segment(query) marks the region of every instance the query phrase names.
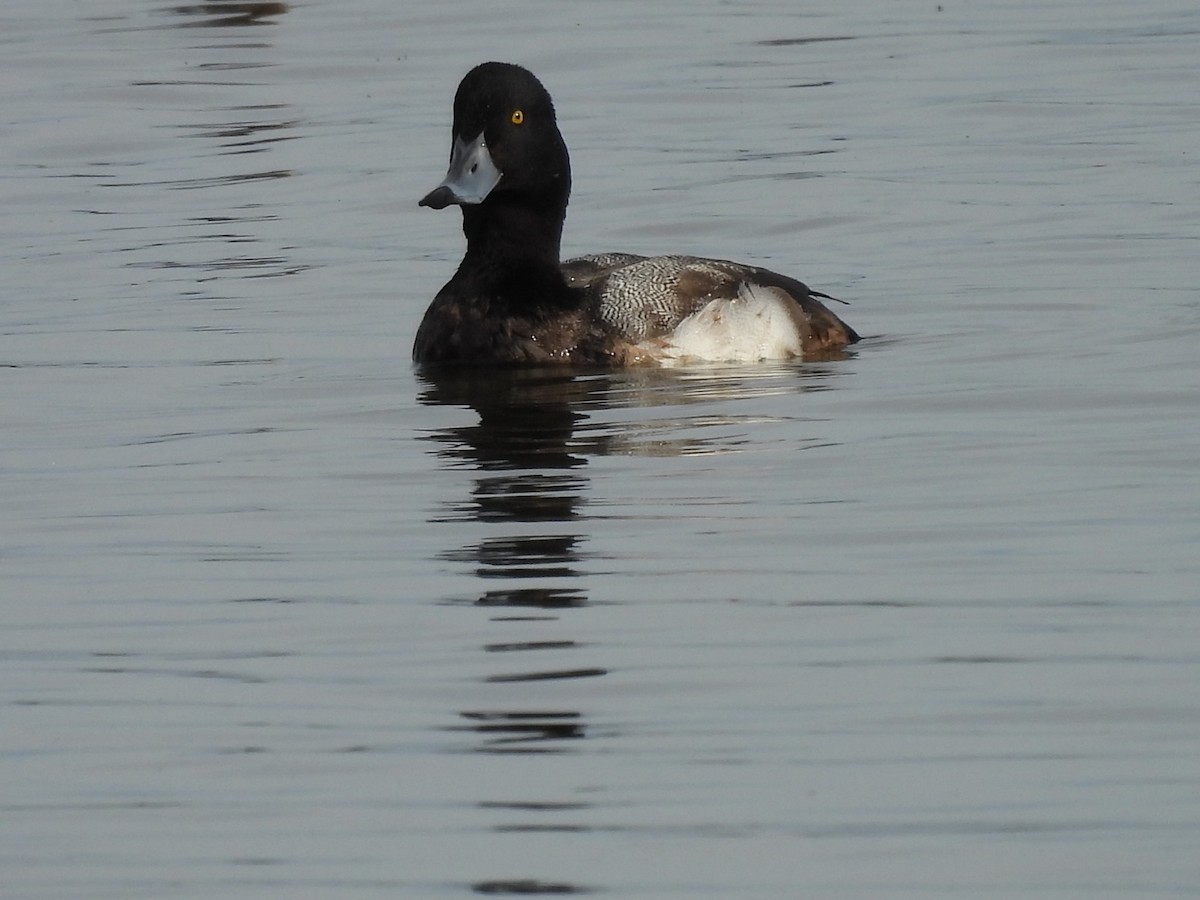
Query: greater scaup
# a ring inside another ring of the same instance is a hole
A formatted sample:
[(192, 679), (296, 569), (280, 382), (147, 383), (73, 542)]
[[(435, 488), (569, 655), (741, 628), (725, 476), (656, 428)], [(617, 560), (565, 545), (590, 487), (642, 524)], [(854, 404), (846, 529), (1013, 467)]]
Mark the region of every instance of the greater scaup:
[(419, 202), (434, 209), (459, 204), (468, 248), (457, 271), (432, 302), (417, 332), (412, 356), (418, 364), (560, 363), (609, 366), (666, 365), (693, 360), (742, 361), (826, 355), (858, 340), (858, 335), (816, 298), (832, 299), (789, 277), (751, 265), (686, 256), (647, 257), (611, 252), (560, 261), (560, 240), (571, 184), (568, 151), (558, 128), (550, 95), (531, 72), (512, 64), (489, 62), (475, 67), (462, 80), (454, 98), (451, 162), (445, 180)]

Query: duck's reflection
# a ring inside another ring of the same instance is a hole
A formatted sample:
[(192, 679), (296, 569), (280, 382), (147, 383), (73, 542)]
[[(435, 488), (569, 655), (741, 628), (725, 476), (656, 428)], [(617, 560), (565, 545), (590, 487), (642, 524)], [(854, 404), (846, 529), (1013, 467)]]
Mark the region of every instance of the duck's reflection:
[[(434, 453), (453, 466), (467, 465), (474, 473), (468, 496), (448, 499), (434, 517), (434, 522), (481, 522), (496, 526), (497, 534), (446, 549), (440, 557), (467, 565), (483, 587), (477, 596), (464, 601), (489, 610), (492, 621), (541, 623), (588, 605), (583, 566), (588, 556), (581, 518), (588, 498), (587, 452), (575, 438), (588, 397), (605, 385), (574, 374), (528, 371), (458, 373), (426, 378), (422, 403), (466, 407), (478, 413), (478, 423), (433, 432)], [(564, 705), (552, 685), (607, 675), (606, 669), (588, 665), (539, 665), (539, 661), (571, 659), (584, 645), (570, 638), (514, 636), (509, 632), (481, 647), (491, 665), (482, 679), (507, 698), (497, 707), (456, 711), (460, 721), (450, 730), (472, 734), (474, 751), (491, 754), (549, 754), (571, 752), (590, 734), (584, 711)], [(575, 800), (519, 798), (505, 800), (485, 799), (478, 806), (506, 819), (493, 825), (496, 831), (578, 830), (578, 824), (561, 821), (588, 806)], [(585, 894), (591, 890), (573, 883), (530, 878), (478, 881), (470, 887), (477, 894)]]
[[(429, 433), (434, 453), (448, 464), (471, 469), (473, 479), (467, 495), (446, 500), (430, 520), (435, 523), (492, 523), (499, 533), (449, 548), (439, 557), (470, 566), (482, 589), (474, 596), (454, 601), (493, 609), (493, 621), (542, 621), (559, 619), (565, 611), (588, 606), (586, 563), (596, 557), (587, 550), (586, 506), (590, 485), (586, 474), (588, 458), (611, 454), (678, 457), (742, 452), (748, 439), (744, 430), (768, 420), (761, 414), (714, 414), (715, 401), (748, 400), (827, 387), (828, 365), (731, 367), (672, 372), (660, 370), (611, 374), (522, 369), (426, 373), (421, 403), (468, 408), (477, 413), (478, 421)], [(460, 711), (460, 728), (478, 733), (477, 749), (489, 752), (545, 752), (572, 749), (567, 743), (588, 736), (588, 723), (578, 710), (542, 712), (523, 707)], [(510, 640), (484, 645), (505, 670), (484, 676), (485, 683), (520, 684), (604, 676), (608, 670), (593, 665), (537, 665), (537, 652), (553, 651), (557, 661), (584, 646), (572, 640)], [(670, 407), (666, 417), (596, 415), (626, 407)], [(698, 405), (695, 416), (683, 412)]]
[[(481, 579), (521, 579), (578, 578), (580, 574), (576, 567), (584, 555), (579, 548), (583, 538), (575, 534), (509, 536), (491, 539), (441, 553), (443, 559), (474, 564), (474, 574)], [(541, 608), (547, 610), (583, 606), (586, 599), (581, 588), (561, 585), (506, 586), (484, 590), (475, 602), (477, 606)], [(517, 505), (528, 503), (536, 507), (536, 517), (523, 516), (519, 521), (566, 521), (574, 516), (573, 503), (531, 502), (525, 494), (514, 500)], [(494, 514), (494, 501), (483, 499), (476, 502), (480, 520), (488, 520), (483, 508), (491, 507)], [(565, 514), (556, 518), (548, 514), (557, 506)]]
[(489, 752), (554, 752), (555, 748), (549, 743), (560, 744), (564, 741), (582, 739), (586, 734), (578, 711), (545, 711), (541, 712), (503, 711), (465, 711), (461, 715), (470, 723), (467, 727), (478, 733), (482, 740), (481, 750)]
[(539, 881), (530, 879), (522, 880), (503, 880), (479, 882), (471, 886), (475, 893), (486, 895), (531, 895), (535, 894), (548, 895), (552, 894), (563, 895), (591, 893), (591, 889), (568, 883)]
[[(515, 525), (516, 529), (443, 551), (442, 558), (471, 565), (473, 574), (483, 581), (521, 582), (487, 587), (468, 602), (495, 610), (493, 619), (502, 621), (554, 619), (563, 610), (587, 606), (588, 600), (582, 577), (585, 536), (574, 527), (587, 500), (586, 456), (575, 451), (574, 434), (583, 416), (580, 407), (591, 393), (603, 387), (592, 380), (561, 372), (517, 371), (459, 372), (425, 378), (424, 404), (471, 407), (478, 415), (478, 422), (432, 433), (436, 454), (444, 459), (469, 462), (476, 472), (468, 498), (448, 500), (434, 521), (468, 521)], [(487, 752), (560, 752), (588, 734), (584, 715), (577, 710), (521, 708), (459, 711), (460, 727), (478, 735), (477, 749)], [(508, 662), (516, 653), (531, 660), (514, 671), (509, 665), (483, 678), (489, 684), (518, 684), (603, 676), (606, 670), (593, 666), (536, 666), (536, 653), (551, 651), (559, 658), (581, 646), (573, 640), (509, 640), (485, 644), (484, 651)], [(531, 532), (519, 526), (543, 526)]]
[[(608, 675), (608, 669), (594, 664), (595, 645), (558, 631), (548, 635), (540, 623), (569, 621), (590, 605), (588, 576), (599, 554), (587, 547), (590, 529), (588, 461), (600, 455), (680, 457), (741, 452), (749, 439), (746, 432), (768, 421), (757, 401), (766, 396), (824, 388), (829, 374), (810, 365), (684, 372), (588, 374), (522, 370), (423, 375), (422, 403), (472, 409), (479, 420), (428, 433), (432, 451), (447, 467), (468, 471), (471, 479), (436, 509), (430, 521), (447, 524), (446, 535), (468, 529), (472, 537), (439, 553), (440, 558), (468, 567), (479, 588), (456, 602), (487, 609), (492, 622), (529, 623), (527, 633), (514, 633), (511, 626), (481, 647), (486, 664), (481, 695), (505, 699), (457, 711), (450, 731), (467, 736), (474, 753), (500, 754), (564, 754), (583, 749), (601, 733), (608, 739), (620, 735), (610, 722), (596, 723), (576, 698), (587, 695), (582, 685)], [(590, 832), (589, 813), (596, 806), (572, 792), (566, 796), (486, 798), (476, 804), (498, 833)], [(571, 894), (601, 891), (602, 886), (532, 879), (478, 881), (470, 886), (478, 894)], [(728, 401), (750, 401), (751, 411), (731, 413)]]
[[(543, 493), (535, 487), (549, 477), (546, 473), (556, 473), (586, 465), (585, 457), (572, 452), (572, 439), (576, 426), (584, 417), (579, 408), (589, 395), (603, 388), (593, 380), (567, 373), (540, 370), (516, 369), (479, 371), (464, 370), (422, 375), (426, 388), (419, 399), (424, 404), (470, 407), (480, 416), (478, 424), (449, 429), (433, 436), (441, 445), (436, 451), (440, 457), (469, 461), (485, 472), (530, 473), (527, 479), (503, 475), (490, 480), (501, 496)], [(514, 519), (520, 520), (525, 508), (519, 503), (509, 511)], [(573, 481), (567, 476), (558, 476), (565, 485)], [(480, 479), (480, 487), (488, 487), (488, 479)], [(529, 491), (521, 490), (526, 484), (534, 487)]]

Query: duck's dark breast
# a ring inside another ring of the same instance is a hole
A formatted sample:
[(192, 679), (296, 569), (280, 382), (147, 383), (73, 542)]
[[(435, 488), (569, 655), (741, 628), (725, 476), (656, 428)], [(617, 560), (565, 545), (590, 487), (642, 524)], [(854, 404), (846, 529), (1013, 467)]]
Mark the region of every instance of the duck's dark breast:
[(583, 308), (541, 310), (530, 313), (514, 313), (486, 299), (439, 296), (428, 310), (416, 335), (412, 357), (419, 364), (605, 364), (622, 364), (622, 351), (603, 325), (592, 320)]

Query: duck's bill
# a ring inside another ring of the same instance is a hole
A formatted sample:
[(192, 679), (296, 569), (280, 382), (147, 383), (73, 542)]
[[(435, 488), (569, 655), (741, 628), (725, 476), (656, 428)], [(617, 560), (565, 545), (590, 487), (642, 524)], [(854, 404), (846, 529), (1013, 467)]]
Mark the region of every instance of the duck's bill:
[(419, 205), (436, 209), (442, 209), (451, 204), (480, 204), (500, 181), (502, 174), (493, 161), (484, 140), (484, 131), (474, 140), (468, 141), (456, 136), (453, 145), (449, 169), (446, 178), (432, 191), (419, 201)]

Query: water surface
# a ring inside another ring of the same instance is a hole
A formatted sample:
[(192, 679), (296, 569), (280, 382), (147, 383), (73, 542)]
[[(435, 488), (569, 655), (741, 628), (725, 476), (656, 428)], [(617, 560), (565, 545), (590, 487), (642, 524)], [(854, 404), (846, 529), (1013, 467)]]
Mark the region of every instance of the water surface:
[[(784, 3), (451, 3), (412, 11), (391, 3), (40, 4), (17, 0), (0, 35), (5, 150), (0, 165), (3, 424), (0, 862), (12, 897), (455, 897), (530, 894), (657, 898), (1194, 897), (1200, 836), (1200, 562), (1200, 395), (1195, 65), (1200, 15), (1186, 3), (858, 3), (841, 10)], [(421, 376), (407, 362), (419, 315), (462, 254), (458, 215), (415, 207), (445, 169), (452, 91), (465, 70), (488, 57), (529, 64), (554, 93), (576, 176), (565, 251), (698, 252), (767, 264), (853, 302), (843, 313), (867, 338), (841, 361), (631, 373), (537, 371)]]

